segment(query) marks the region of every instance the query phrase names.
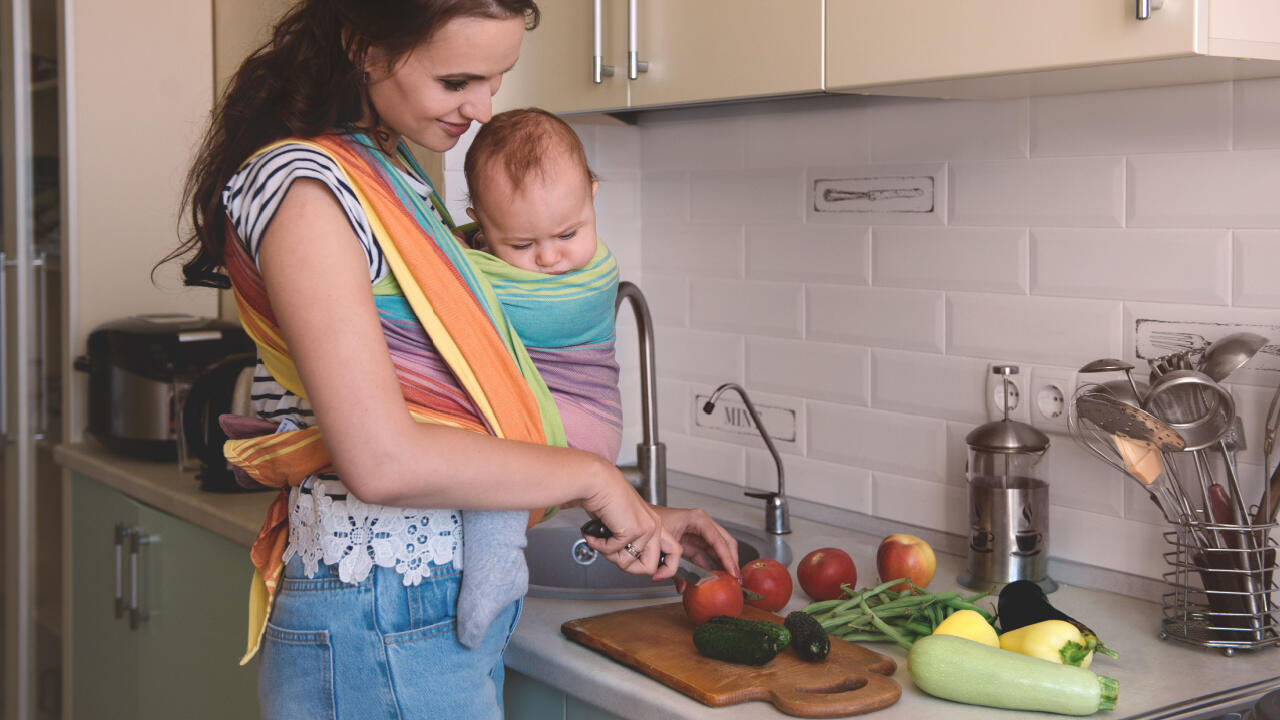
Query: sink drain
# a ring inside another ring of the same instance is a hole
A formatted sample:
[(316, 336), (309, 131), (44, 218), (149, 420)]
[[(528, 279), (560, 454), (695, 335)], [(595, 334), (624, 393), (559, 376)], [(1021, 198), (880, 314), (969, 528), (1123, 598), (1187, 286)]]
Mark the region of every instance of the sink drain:
[(598, 555), (597, 551), (588, 546), (585, 540), (579, 539), (573, 545), (571, 549), (571, 557), (578, 565), (588, 565), (594, 562)]

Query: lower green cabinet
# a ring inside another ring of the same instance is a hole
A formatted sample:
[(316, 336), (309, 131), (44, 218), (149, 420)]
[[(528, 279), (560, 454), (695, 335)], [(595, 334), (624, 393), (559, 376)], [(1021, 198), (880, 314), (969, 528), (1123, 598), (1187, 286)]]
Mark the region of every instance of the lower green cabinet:
[(622, 720), (621, 717), (572, 697), (560, 690), (511, 669), (506, 668), (504, 683), (504, 714), (506, 720)]
[(252, 571), (247, 548), (138, 502), (87, 477), (74, 474), (71, 486), (72, 597), (71, 718), (128, 720), (230, 718), (251, 720), (258, 717), (256, 694), (256, 662), (242, 667), (237, 664), (244, 650), (247, 590)]

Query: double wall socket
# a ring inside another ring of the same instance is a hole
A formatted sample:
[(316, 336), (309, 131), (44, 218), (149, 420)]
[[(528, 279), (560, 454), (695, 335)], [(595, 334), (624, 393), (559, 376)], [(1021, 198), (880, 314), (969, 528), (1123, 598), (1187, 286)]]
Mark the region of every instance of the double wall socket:
[(1003, 377), (992, 372), (997, 365), (1015, 365), (1020, 368), (1018, 374), (1008, 376), (1008, 400), (1010, 407), (1009, 418), (1030, 424), (1045, 432), (1067, 433), (1068, 404), (1075, 389), (1076, 371), (1058, 367), (1019, 365), (1015, 363), (992, 363), (988, 365), (985, 393), (987, 418), (991, 420), (1002, 419), (1005, 399)]

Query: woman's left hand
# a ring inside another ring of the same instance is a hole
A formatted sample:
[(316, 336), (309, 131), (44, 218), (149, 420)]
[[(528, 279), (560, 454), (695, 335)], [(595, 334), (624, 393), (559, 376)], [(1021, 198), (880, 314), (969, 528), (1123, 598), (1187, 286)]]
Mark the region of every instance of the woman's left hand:
[[(724, 570), (740, 580), (741, 574), (738, 561), (737, 542), (727, 531), (702, 510), (654, 506), (653, 510), (657, 512), (665, 529), (678, 540), (682, 547), (684, 556), (700, 566), (705, 566), (704, 554), (714, 558)], [(683, 583), (677, 580), (677, 589), (683, 592)]]

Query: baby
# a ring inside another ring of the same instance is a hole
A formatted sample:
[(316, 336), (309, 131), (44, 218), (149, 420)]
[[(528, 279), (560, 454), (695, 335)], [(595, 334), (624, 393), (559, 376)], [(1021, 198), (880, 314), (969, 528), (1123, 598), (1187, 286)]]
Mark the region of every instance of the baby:
[[(621, 407), (614, 347), (614, 308), (618, 278), (616, 263), (604, 244), (597, 240), (593, 201), (598, 185), (576, 133), (562, 120), (538, 108), (500, 112), (481, 128), (470, 147), (464, 165), (472, 205), (466, 211), (477, 227), (465, 234), (469, 263), (485, 276), (556, 405), (569, 446), (595, 452), (613, 463), (621, 443)], [(526, 592), (528, 575), (522, 552), (528, 513), (511, 511), (464, 511), (464, 574), (458, 602), (458, 639), (469, 647), (479, 642), (494, 615)]]

